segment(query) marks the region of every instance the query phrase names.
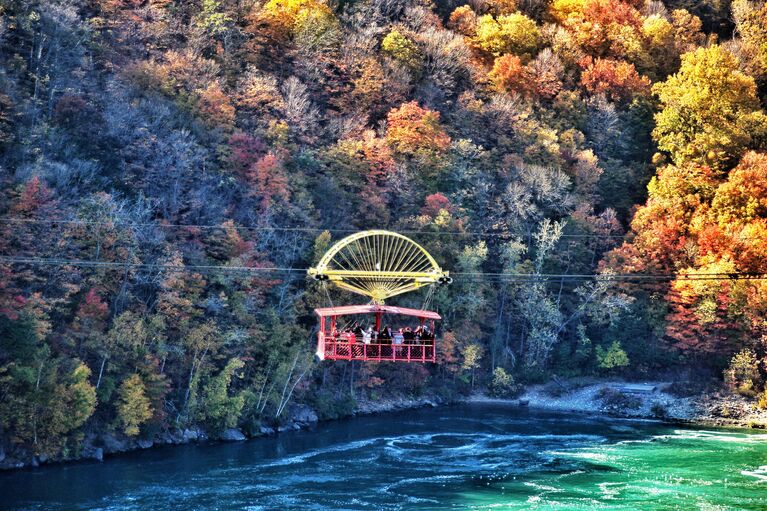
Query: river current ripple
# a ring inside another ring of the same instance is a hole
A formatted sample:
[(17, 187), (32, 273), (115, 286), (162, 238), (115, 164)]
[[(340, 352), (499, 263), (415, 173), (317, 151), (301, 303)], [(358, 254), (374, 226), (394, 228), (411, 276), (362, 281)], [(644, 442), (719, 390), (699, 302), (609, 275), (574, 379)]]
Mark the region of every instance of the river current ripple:
[(108, 458), (105, 463), (87, 462), (0, 474), (0, 509), (27, 510), (230, 510), (358, 510), (519, 509), (556, 510), (599, 509), (624, 510), (767, 510), (767, 434), (742, 430), (684, 429), (649, 421), (628, 421), (529, 411), (509, 406), (478, 404), (413, 411), (324, 423), (311, 432), (296, 432), (241, 443), (164, 448)]

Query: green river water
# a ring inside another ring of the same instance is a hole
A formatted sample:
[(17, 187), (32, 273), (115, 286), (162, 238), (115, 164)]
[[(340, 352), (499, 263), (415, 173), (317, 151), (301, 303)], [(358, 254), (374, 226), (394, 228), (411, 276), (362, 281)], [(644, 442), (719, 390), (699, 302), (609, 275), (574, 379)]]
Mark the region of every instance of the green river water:
[(752, 431), (677, 427), (649, 421), (617, 420), (579, 415), (537, 412), (501, 405), (476, 404), (428, 409), (324, 423), (313, 431), (293, 432), (239, 443), (161, 448), (109, 458), (104, 462), (83, 462), (0, 474), (0, 508), (12, 510), (163, 510), (285, 510), (289, 509), (334, 510), (474, 509), (481, 510), (525, 509), (538, 510), (608, 509), (613, 510), (767, 510), (767, 434)]

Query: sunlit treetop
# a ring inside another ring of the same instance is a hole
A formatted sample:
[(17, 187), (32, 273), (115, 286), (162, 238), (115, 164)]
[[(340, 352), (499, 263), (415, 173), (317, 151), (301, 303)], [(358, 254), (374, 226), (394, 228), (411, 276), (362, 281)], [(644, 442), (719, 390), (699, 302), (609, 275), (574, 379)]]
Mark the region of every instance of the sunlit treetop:
[(505, 15), (515, 13), (518, 9), (518, 2), (515, 0), (486, 0), (485, 3), (489, 12), (496, 15)]
[(277, 28), (292, 34), (319, 34), (326, 33), (329, 27), (334, 26), (337, 22), (334, 12), (325, 0), (269, 0), (263, 7), (257, 18), (264, 20)]
[(638, 209), (631, 222), (631, 227), (635, 235), (632, 240), (607, 255), (605, 259), (607, 266), (623, 272), (635, 272), (650, 271), (661, 272), (692, 264), (691, 254), (688, 245), (690, 230), (689, 226), (698, 213), (706, 211), (711, 200), (715, 193), (717, 184), (712, 172), (708, 167), (690, 164), (683, 166), (668, 165), (659, 169), (657, 175), (649, 182), (647, 203)]
[(387, 117), (388, 126), (387, 131), (387, 139), (392, 146), (401, 153), (412, 154), (422, 151), (433, 152), (447, 149), (451, 139), (439, 122), (441, 116), (437, 112), (420, 107), (417, 102), (413, 101), (404, 104), (390, 112)]
[(197, 18), (196, 22), (197, 26), (213, 36), (218, 36), (224, 33), (232, 27), (234, 21), (232, 17), (223, 11), (220, 0), (203, 0), (202, 9)]
[(624, 6), (631, 7), (636, 9), (641, 7), (645, 4), (643, 0), (555, 0), (551, 3), (549, 12), (555, 19), (561, 23), (569, 18), (577, 16), (581, 16), (588, 11), (596, 8), (609, 2), (613, 4), (623, 4)]
[(477, 15), (468, 4), (458, 7), (451, 13), (448, 22), (448, 27), (466, 36), (473, 37), (476, 33)]
[(742, 57), (747, 70), (759, 78), (767, 78), (767, 3), (744, 0), (735, 0), (732, 5), (732, 12), (737, 28), (737, 32), (740, 39), (739, 44)]
[(531, 58), (539, 47), (541, 35), (535, 21), (520, 13), (515, 13), (508, 15), (501, 15), (496, 18), (491, 15), (484, 15), (478, 18), (476, 28), (476, 34), (473, 42), (482, 50), (494, 56), (510, 53), (518, 55), (527, 60)]
[(488, 75), (490, 81), (496, 90), (503, 92), (509, 92), (513, 91), (526, 94), (532, 90), (529, 76), (519, 57), (512, 54), (506, 54), (495, 59), (493, 66)]
[(283, 18), (287, 21), (291, 22), (295, 22), (299, 15), (303, 12), (313, 10), (324, 12), (333, 12), (324, 0), (269, 0), (263, 7), (263, 11), (276, 16)]
[(653, 133), (660, 149), (669, 152), (676, 163), (681, 164), (689, 161), (709, 164), (718, 169), (729, 167), (744, 150), (759, 146), (767, 135), (767, 117), (761, 109), (754, 79), (739, 70), (740, 63), (734, 55), (722, 47), (716, 45), (706, 48), (700, 48), (683, 56), (680, 70), (665, 82), (654, 84), (653, 91), (660, 99), (662, 110), (655, 115), (656, 127)]
[(636, 96), (648, 96), (650, 89), (650, 80), (639, 74), (633, 64), (623, 61), (618, 61), (611, 59), (603, 59), (599, 58), (595, 60), (590, 58), (583, 59), (581, 63), (584, 68), (581, 77), (581, 84), (591, 94), (605, 93), (612, 101), (620, 101), (627, 102)]
[(568, 19), (569, 17), (583, 12), (587, 0), (555, 0), (551, 3), (550, 12), (557, 21), (561, 23)]
[(767, 155), (753, 152), (748, 152), (737, 166), (728, 175), (727, 181), (718, 188), (712, 203), (712, 210), (717, 217), (718, 222), (722, 225), (750, 222), (760, 218), (767, 219)]
[(552, 15), (573, 34), (576, 41), (584, 50), (596, 56), (601, 56), (610, 54), (616, 56), (633, 56), (641, 51), (642, 43), (641, 29), (643, 20), (641, 15), (637, 9), (627, 2), (607, 0), (562, 0), (552, 4)]
[(381, 50), (395, 60), (412, 69), (418, 68), (421, 60), (421, 56), (418, 48), (414, 41), (395, 28), (385, 36), (381, 43)]

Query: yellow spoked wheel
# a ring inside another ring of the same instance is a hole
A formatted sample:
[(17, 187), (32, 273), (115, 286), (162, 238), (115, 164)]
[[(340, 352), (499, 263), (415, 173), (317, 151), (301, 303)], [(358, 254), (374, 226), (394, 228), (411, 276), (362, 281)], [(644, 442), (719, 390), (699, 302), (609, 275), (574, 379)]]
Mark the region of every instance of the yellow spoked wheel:
[(374, 303), (381, 304), (388, 298), (417, 289), (425, 285), (437, 283), (447, 283), (451, 281), (448, 272), (442, 270), (431, 255), (421, 246), (405, 236), (385, 230), (370, 230), (350, 235), (333, 245), (314, 268), (309, 268), (308, 273), (317, 279), (330, 281), (339, 287), (371, 298)]

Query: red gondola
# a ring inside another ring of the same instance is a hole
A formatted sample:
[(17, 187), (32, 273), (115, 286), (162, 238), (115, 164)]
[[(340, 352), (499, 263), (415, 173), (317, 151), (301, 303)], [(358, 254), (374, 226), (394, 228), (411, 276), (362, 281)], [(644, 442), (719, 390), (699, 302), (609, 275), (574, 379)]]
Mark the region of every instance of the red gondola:
[[(320, 360), (352, 360), (375, 361), (436, 362), (436, 350), (435, 321), (442, 319), (436, 312), (407, 308), (372, 304), (364, 305), (321, 308), (315, 310), (320, 322), (320, 329), (318, 335), (317, 355)], [(394, 337), (387, 339), (381, 337), (383, 315), (392, 315), (418, 318), (421, 327), (425, 326), (428, 320), (429, 333), (418, 338), (408, 339)], [(352, 332), (343, 332), (344, 317), (360, 315), (374, 315), (373, 334), (360, 336)]]

